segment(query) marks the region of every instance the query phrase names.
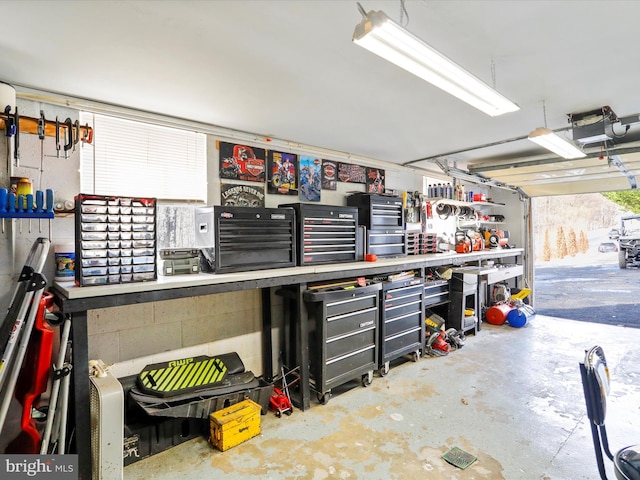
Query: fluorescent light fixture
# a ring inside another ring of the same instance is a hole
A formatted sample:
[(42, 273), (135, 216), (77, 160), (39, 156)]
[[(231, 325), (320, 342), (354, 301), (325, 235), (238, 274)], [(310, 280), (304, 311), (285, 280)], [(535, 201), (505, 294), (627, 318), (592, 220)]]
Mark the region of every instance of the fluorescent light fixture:
[(536, 129), (528, 135), (528, 139), (537, 144), (549, 150), (566, 159), (573, 159), (586, 157), (585, 153), (570, 142), (557, 135), (550, 129), (541, 127)]
[(393, 21), (383, 11), (371, 11), (366, 14), (359, 4), (358, 6), (364, 18), (355, 29), (352, 41), (359, 45), (464, 101), (491, 116), (495, 116), (519, 110), (518, 106), (494, 90), (476, 77), (459, 66)]

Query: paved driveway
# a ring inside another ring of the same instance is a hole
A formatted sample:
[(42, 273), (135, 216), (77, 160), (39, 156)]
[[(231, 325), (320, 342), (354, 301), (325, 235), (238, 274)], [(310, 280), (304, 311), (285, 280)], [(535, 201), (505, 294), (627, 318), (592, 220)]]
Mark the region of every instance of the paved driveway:
[(619, 269), (616, 252), (590, 255), (593, 265), (577, 264), (552, 265), (538, 264), (535, 269), (535, 306), (538, 313), (550, 316), (576, 320), (640, 328), (640, 269)]

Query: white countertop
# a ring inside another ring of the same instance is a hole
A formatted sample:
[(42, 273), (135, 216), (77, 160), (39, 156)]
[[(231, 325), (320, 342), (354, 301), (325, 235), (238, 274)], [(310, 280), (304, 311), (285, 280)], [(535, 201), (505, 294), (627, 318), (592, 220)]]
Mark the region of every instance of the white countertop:
[(453, 252), (419, 255), (391, 258), (380, 258), (375, 262), (355, 262), (292, 267), (229, 273), (209, 273), (187, 274), (168, 276), (159, 275), (157, 280), (152, 281), (78, 287), (72, 282), (55, 282), (56, 291), (68, 299), (78, 299), (144, 292), (212, 285), (272, 278), (320, 273), (345, 272), (346, 276), (354, 275), (350, 272), (366, 270), (377, 267), (391, 267), (415, 263), (417, 268), (423, 263), (431, 261), (438, 263), (444, 259), (455, 258), (456, 262), (463, 261), (476, 261), (480, 258), (485, 258), (521, 255), (524, 249), (515, 249), (486, 250), (464, 254), (458, 254)]

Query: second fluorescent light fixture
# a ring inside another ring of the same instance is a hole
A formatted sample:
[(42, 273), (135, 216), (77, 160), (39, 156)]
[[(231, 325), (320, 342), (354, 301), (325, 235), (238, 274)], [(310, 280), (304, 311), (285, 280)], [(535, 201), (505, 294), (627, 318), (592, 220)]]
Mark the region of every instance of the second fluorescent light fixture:
[(551, 130), (547, 128), (538, 128), (529, 134), (528, 139), (537, 144), (549, 150), (566, 159), (573, 159), (586, 157), (585, 153), (570, 142), (557, 135)]
[(371, 11), (367, 14), (358, 3), (360, 11), (364, 18), (356, 27), (353, 36), (353, 42), (423, 79), (491, 116), (495, 116), (519, 110), (518, 106), (500, 94), (473, 75), (462, 68), (393, 21), (383, 11)]

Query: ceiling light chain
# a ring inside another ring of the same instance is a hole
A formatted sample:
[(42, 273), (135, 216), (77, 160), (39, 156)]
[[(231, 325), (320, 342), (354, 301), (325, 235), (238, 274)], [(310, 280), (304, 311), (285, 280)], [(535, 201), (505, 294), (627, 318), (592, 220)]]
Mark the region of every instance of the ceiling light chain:
[(496, 70), (494, 57), (492, 55), (491, 60), (491, 67), (492, 85), (495, 90), (496, 88)]
[(545, 100), (543, 98), (542, 105), (543, 109), (543, 113), (544, 127), (547, 128), (548, 128), (547, 123), (546, 106)]
[[(403, 27), (407, 27), (409, 23), (409, 15), (405, 5), (405, 0), (400, 0), (400, 23)], [(406, 16), (406, 23), (404, 23), (404, 16)]]

